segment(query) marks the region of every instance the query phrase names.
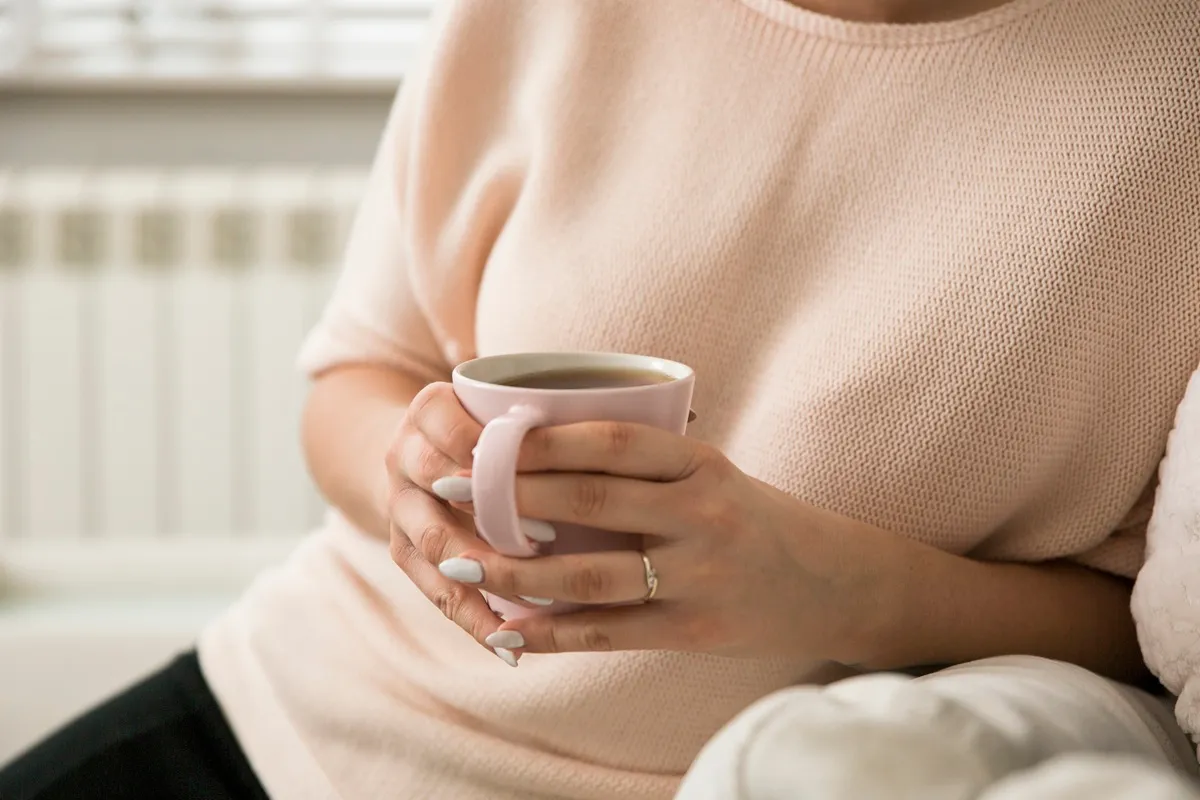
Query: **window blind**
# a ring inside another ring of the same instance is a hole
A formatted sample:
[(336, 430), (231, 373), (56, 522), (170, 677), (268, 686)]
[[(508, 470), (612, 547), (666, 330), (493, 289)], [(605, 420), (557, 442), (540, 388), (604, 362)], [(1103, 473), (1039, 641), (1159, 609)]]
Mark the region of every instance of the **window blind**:
[(403, 74), (420, 42), (434, 0), (0, 0), (0, 76), (107, 78), (216, 78), (393, 80)]

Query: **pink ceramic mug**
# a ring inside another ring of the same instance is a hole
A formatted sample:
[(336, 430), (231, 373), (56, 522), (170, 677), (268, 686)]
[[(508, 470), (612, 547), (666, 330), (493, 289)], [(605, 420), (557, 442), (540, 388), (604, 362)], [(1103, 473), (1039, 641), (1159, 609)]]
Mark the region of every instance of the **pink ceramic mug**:
[[(529, 353), (479, 358), (459, 365), (453, 372), (453, 387), (466, 412), (485, 426), (475, 453), (471, 485), (478, 533), (499, 553), (519, 557), (641, 548), (641, 536), (608, 532), (554, 522), (557, 537), (554, 542), (533, 546), (520, 531), (515, 501), (515, 482), (518, 451), (526, 432), (537, 427), (592, 421), (619, 421), (640, 423), (683, 434), (688, 424), (695, 373), (684, 364), (646, 356), (598, 353)], [(517, 377), (558, 370), (627, 370), (650, 371), (667, 377), (664, 382), (632, 386), (561, 389), (540, 389), (501, 385)], [(506, 619), (545, 613), (564, 613), (579, 609), (577, 605), (560, 602), (544, 608), (530, 609), (493, 597), (487, 598), (492, 609)]]

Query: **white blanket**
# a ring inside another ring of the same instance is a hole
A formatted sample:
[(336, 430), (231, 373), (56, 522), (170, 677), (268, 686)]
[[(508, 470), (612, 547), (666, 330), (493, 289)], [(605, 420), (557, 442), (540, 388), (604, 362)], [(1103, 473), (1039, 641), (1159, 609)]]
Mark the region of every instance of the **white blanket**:
[(866, 675), (826, 687), (799, 687), (774, 694), (746, 710), (705, 748), (682, 785), (677, 800), (1082, 800), (1200, 800), (1200, 793), (1187, 773), (1196, 769), (1189, 744), (1176, 725), (1167, 703), (1069, 664), (1028, 657), (1004, 657), (976, 662), (915, 679), (892, 675)]
[(1168, 689), (1179, 697), (1176, 711), (1181, 727), (1194, 737), (1200, 735), (1200, 374), (1199, 370), (1192, 378), (1187, 394), (1177, 413), (1176, 426), (1170, 437), (1167, 454), (1160, 469), (1160, 484), (1147, 537), (1147, 560), (1137, 579), (1133, 599), (1133, 608), (1143, 653), (1150, 667)]

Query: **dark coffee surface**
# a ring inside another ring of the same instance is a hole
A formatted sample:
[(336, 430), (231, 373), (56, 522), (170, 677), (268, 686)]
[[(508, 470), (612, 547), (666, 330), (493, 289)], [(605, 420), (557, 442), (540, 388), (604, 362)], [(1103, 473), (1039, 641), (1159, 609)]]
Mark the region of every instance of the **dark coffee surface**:
[(568, 368), (535, 372), (517, 376), (497, 382), (501, 385), (525, 388), (562, 390), (606, 388), (625, 388), (665, 383), (674, 380), (671, 376), (652, 370), (625, 368)]

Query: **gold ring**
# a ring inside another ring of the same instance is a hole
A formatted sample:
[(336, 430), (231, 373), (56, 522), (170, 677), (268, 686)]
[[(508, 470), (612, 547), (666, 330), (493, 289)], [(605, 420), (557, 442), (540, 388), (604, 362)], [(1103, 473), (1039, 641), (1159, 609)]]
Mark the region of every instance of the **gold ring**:
[(642, 552), (640, 555), (643, 563), (645, 580), (647, 588), (647, 594), (643, 597), (642, 602), (648, 602), (654, 599), (658, 590), (659, 582), (658, 575), (646, 553)]

